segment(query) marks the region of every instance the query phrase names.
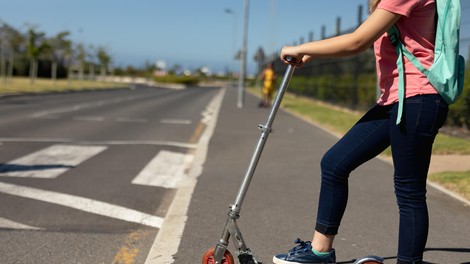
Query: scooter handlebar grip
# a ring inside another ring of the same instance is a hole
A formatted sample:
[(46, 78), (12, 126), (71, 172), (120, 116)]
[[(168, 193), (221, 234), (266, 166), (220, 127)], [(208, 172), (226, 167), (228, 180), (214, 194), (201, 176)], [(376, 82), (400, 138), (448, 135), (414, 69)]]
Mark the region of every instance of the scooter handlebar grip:
[(285, 56), (284, 58), (287, 62), (291, 63), (295, 63), (296, 61), (297, 60), (293, 57), (289, 56)]

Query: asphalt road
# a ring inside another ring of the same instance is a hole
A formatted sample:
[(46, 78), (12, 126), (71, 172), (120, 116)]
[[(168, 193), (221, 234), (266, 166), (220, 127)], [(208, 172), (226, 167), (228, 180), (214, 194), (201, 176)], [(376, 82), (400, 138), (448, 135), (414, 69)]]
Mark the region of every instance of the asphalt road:
[(205, 120), (209, 119), (208, 106), (220, 89), (196, 88), (178, 90), (144, 87), (133, 89), (9, 97), (0, 99), (0, 245), (0, 263), (64, 263), (68, 264), (121, 263), (144, 263), (166, 216), (175, 195), (178, 182), (191, 164)]

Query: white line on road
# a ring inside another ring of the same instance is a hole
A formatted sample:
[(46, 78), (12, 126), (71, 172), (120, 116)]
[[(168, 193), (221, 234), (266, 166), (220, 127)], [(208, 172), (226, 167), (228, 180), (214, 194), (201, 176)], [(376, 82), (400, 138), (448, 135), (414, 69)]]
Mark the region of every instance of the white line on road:
[(0, 216), (0, 228), (7, 229), (21, 229), (36, 230), (40, 230), (41, 228), (31, 226), (22, 224), (17, 222), (12, 221), (8, 219), (2, 218)]
[(153, 186), (168, 188), (176, 188), (178, 184), (185, 175), (185, 173), (193, 159), (193, 155), (186, 154), (168, 151), (160, 151), (144, 168), (136, 177), (132, 182), (134, 184)]
[(99, 122), (104, 121), (104, 117), (100, 116), (77, 116), (73, 118), (74, 120), (81, 121), (92, 121)]
[(86, 146), (64, 145), (54, 145), (9, 162), (5, 164), (0, 165), (0, 176), (17, 177), (46, 178), (54, 178), (74, 167), (93, 156), (103, 151), (108, 147), (104, 146)]
[(49, 115), (60, 114), (69, 112), (78, 111), (84, 109), (106, 105), (111, 104), (124, 102), (148, 97), (148, 95), (143, 95), (139, 96), (129, 96), (111, 99), (105, 100), (101, 100), (94, 102), (85, 103), (53, 109), (36, 112), (31, 115), (31, 118), (42, 118)]
[(145, 264), (170, 264), (175, 262), (173, 257), (178, 251), (187, 218), (187, 213), (193, 192), (197, 182), (197, 178), (202, 172), (203, 165), (207, 155), (208, 146), (216, 125), (218, 116), (225, 92), (225, 89), (221, 89), (219, 93), (214, 97), (208, 107), (212, 109), (213, 116), (210, 118), (204, 117), (205, 121), (210, 121), (200, 138), (198, 144), (194, 157), (194, 160), (190, 169), (188, 177), (185, 177), (180, 183), (174, 199), (168, 210), (165, 221), (160, 229), (147, 257)]
[(160, 122), (164, 124), (171, 124), (184, 125), (188, 125), (192, 123), (192, 121), (187, 119), (161, 119)]
[(35, 117), (36, 119), (51, 120), (57, 120), (61, 118), (58, 116), (48, 115), (46, 116)]
[(123, 117), (119, 117), (116, 119), (118, 122), (122, 122), (139, 123), (146, 123), (148, 120), (144, 118), (131, 118)]
[(0, 138), (0, 142), (31, 142), (54, 143), (72, 144), (95, 145), (144, 145), (167, 146), (171, 146), (185, 148), (193, 149), (197, 147), (197, 144), (193, 144), (180, 142), (170, 141), (163, 141), (141, 140), (123, 140), (101, 141), (93, 141), (81, 140), (65, 138)]
[(64, 206), (90, 213), (104, 216), (125, 221), (136, 223), (153, 227), (160, 228), (163, 222), (163, 218), (140, 212), (139, 211), (111, 204), (82, 197), (61, 193), (27, 187), (12, 184), (2, 183), (0, 181), (0, 192), (12, 195), (28, 198), (45, 202)]

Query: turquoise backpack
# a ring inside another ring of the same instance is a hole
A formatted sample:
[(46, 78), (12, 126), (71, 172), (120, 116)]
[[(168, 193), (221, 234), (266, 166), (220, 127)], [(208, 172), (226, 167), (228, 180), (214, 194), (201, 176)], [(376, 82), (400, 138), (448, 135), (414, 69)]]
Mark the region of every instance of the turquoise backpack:
[(434, 62), (430, 68), (426, 69), (412, 53), (407, 50), (400, 40), (400, 34), (396, 24), (389, 29), (388, 34), (392, 44), (394, 45), (398, 56), (397, 63), (397, 67), (399, 74), (399, 85), (398, 89), (399, 105), (399, 110), (396, 124), (400, 124), (403, 110), (403, 104), (405, 96), (405, 85), (403, 63), (403, 55), (418, 69), (425, 74), (432, 85), (449, 105), (455, 102), (462, 92), (464, 80), (465, 62), (463, 57), (459, 55), (459, 43), (460, 33), (461, 13), (460, 0), (436, 0), (437, 18), (437, 22), (434, 54)]

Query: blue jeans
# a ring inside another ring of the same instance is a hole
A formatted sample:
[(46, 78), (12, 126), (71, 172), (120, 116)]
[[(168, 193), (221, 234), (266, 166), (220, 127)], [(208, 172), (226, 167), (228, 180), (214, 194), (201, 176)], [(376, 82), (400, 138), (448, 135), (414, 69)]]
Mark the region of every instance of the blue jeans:
[(349, 131), (346, 135), (325, 154), (321, 162), (322, 180), (317, 219), (316, 231), (325, 234), (336, 235), (347, 203), (348, 195), (348, 179), (351, 171), (379, 154), (389, 146), (391, 146), (394, 166), (394, 179), (395, 191), (400, 217), (398, 256), (398, 263), (421, 263), (428, 233), (428, 213), (426, 201), (426, 180), (431, 156), (432, 146), (439, 129), (445, 121), (448, 111), (448, 106), (439, 95), (419, 95), (405, 99), (402, 123), (396, 126), (398, 104), (387, 106), (376, 105), (363, 116)]

